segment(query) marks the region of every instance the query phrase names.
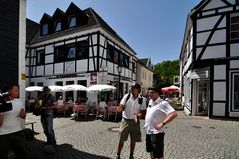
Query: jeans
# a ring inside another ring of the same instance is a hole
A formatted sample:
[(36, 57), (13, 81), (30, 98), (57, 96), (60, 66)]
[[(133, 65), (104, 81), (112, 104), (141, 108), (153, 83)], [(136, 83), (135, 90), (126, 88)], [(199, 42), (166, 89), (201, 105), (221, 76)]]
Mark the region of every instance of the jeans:
[(8, 159), (8, 154), (10, 147), (14, 151), (16, 158), (17, 159), (26, 159), (26, 142), (25, 135), (24, 135), (23, 131), (20, 131), (9, 134), (1, 135), (0, 136), (0, 159)]
[(56, 145), (56, 141), (54, 132), (53, 127), (53, 120), (54, 116), (53, 114), (53, 110), (45, 110), (47, 111), (43, 114), (41, 114), (41, 121), (44, 132), (47, 138), (47, 144)]

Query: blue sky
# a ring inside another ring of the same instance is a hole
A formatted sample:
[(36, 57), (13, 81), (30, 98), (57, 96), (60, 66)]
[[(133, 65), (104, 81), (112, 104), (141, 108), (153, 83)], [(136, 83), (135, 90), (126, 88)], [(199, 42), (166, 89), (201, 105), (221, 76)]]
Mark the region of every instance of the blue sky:
[(37, 22), (39, 22), (43, 14), (46, 13), (52, 16), (57, 7), (65, 12), (71, 2), (75, 3), (79, 8), (83, 10), (89, 7), (93, 8), (128, 44), (137, 54), (137, 58), (151, 58), (153, 65), (167, 60), (174, 60), (179, 58), (186, 23), (187, 15), (201, 0), (27, 0), (27, 18)]

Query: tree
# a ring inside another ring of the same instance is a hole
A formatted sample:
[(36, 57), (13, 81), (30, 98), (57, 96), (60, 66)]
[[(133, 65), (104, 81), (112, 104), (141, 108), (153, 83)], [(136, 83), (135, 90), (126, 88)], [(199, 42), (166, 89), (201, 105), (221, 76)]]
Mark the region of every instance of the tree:
[(164, 61), (155, 65), (154, 74), (154, 85), (160, 88), (162, 88), (173, 84), (174, 80), (174, 76), (179, 76), (180, 70), (179, 64), (179, 60), (175, 60), (171, 61)]

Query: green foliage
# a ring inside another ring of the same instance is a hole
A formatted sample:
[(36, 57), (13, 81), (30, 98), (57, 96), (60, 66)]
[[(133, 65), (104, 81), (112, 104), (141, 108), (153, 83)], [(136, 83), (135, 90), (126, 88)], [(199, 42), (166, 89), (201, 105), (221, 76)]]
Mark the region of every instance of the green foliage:
[(174, 76), (179, 76), (180, 73), (179, 60), (174, 60), (172, 61), (164, 61), (155, 65), (154, 74), (154, 78), (155, 80), (154, 85), (161, 88), (167, 86), (169, 86), (173, 84)]

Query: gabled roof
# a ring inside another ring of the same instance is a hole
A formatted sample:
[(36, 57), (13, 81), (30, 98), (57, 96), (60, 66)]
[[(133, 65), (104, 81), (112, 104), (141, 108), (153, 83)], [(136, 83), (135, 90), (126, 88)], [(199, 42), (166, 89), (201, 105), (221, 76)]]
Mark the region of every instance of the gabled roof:
[(202, 0), (201, 2), (192, 9), (191, 8), (191, 12), (187, 15), (186, 27), (185, 28), (184, 36), (182, 44), (181, 51), (179, 59), (181, 59), (183, 55), (182, 54), (184, 51), (185, 47), (185, 43), (187, 39), (189, 32), (189, 31), (192, 26), (192, 20), (200, 10), (208, 4), (211, 0)]
[(67, 9), (65, 13), (67, 15), (77, 14), (83, 16), (84, 17), (88, 17), (87, 14), (86, 14), (78, 7), (72, 2), (71, 3)]
[(45, 13), (44, 14), (41, 19), (40, 22), (41, 23), (47, 22), (53, 18), (49, 15)]
[(52, 17), (53, 20), (59, 19), (61, 17), (65, 17), (66, 15), (63, 11), (58, 8), (57, 8), (54, 13)]
[[(99, 26), (106, 30), (106, 31), (120, 41), (130, 50), (136, 55), (136, 53), (120, 36), (104, 21), (92, 8), (88, 8), (82, 11), (87, 17), (88, 19), (87, 24), (79, 26), (75, 28), (62, 31), (47, 35), (47, 36), (40, 37), (40, 36), (39, 32), (38, 34), (34, 40), (33, 39), (32, 43), (36, 43), (41, 42), (47, 40), (53, 39), (59, 37), (69, 35), (82, 31), (93, 28), (99, 27)], [(69, 11), (70, 10), (74, 8), (77, 9), (78, 7), (73, 3), (71, 3), (67, 10)], [(41, 21), (39, 22), (42, 22), (42, 20), (51, 18), (52, 17), (45, 13), (43, 16)], [(57, 9), (54, 14), (53, 16), (55, 16), (56, 12), (62, 12), (61, 10)]]
[(93, 12), (93, 14), (95, 18), (95, 19), (99, 25), (100, 25), (104, 28), (110, 33), (114, 36), (118, 38), (119, 40), (120, 41), (126, 45), (131, 51), (135, 53), (136, 56), (136, 52), (123, 40), (120, 36), (121, 35), (119, 35), (104, 21), (92, 8), (88, 8)]
[(151, 59), (149, 58), (144, 58), (142, 59), (138, 59), (138, 62), (142, 65), (149, 69), (149, 70), (153, 71), (153, 65), (151, 63)]
[(39, 30), (40, 26), (41, 25), (27, 18), (26, 21), (26, 33), (27, 31), (26, 38), (26, 44), (30, 44), (30, 43), (36, 35)]

